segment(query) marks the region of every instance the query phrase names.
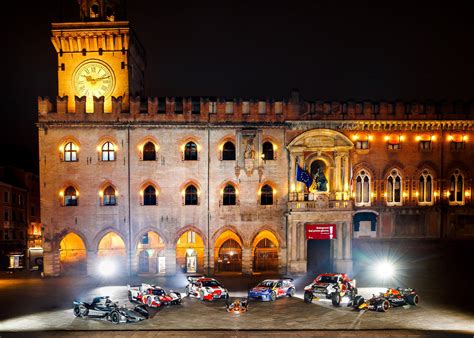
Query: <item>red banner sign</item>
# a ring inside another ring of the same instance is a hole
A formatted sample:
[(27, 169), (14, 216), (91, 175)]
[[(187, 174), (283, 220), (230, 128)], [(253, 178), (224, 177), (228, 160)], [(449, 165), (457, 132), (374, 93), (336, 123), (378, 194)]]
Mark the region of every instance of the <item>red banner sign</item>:
[(306, 239), (324, 240), (329, 239), (335, 239), (336, 237), (336, 224), (307, 224), (306, 227)]

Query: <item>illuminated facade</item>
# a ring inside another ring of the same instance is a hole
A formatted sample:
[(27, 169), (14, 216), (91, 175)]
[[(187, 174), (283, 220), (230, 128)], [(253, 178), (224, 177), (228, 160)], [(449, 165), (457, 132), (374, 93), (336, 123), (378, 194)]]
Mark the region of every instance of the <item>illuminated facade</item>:
[[(178, 272), (272, 272), (304, 273), (318, 258), (309, 250), (308, 228), (315, 225), (335, 225), (334, 238), (329, 240), (326, 253), (334, 270), (351, 271), (353, 242), (359, 239), (473, 237), (474, 215), (471, 196), (473, 146), (473, 106), (463, 104), (340, 102), (310, 102), (301, 100), (296, 90), (288, 100), (216, 100), (208, 98), (144, 98), (136, 95), (143, 92), (144, 52), (126, 21), (118, 21), (121, 15), (112, 15), (117, 1), (82, 1), (84, 22), (53, 24), (52, 39), (58, 55), (59, 95), (54, 103), (47, 98), (38, 98), (41, 192), (43, 222), (46, 229), (45, 274), (58, 275), (72, 266), (94, 274), (97, 262), (105, 257), (117, 259), (124, 271), (132, 273), (171, 274)], [(318, 186), (310, 189), (296, 178), (297, 166), (318, 177)]]

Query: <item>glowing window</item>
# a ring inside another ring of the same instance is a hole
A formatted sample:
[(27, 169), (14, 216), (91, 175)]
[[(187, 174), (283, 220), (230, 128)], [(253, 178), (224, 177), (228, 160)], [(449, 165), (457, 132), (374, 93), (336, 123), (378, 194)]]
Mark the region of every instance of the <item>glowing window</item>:
[(369, 149), (369, 139), (367, 134), (359, 134), (361, 135), (357, 135), (356, 145), (356, 149)]
[(77, 192), (75, 188), (71, 186), (70, 186), (66, 188), (64, 194), (64, 205), (67, 206), (77, 206)]
[(223, 190), (223, 205), (236, 205), (236, 191), (234, 187), (230, 184), (228, 184)]
[(155, 161), (156, 159), (156, 148), (154, 143), (150, 141), (146, 143), (143, 148), (143, 160), (146, 161)]
[(427, 170), (423, 170), (423, 171), (419, 178), (418, 196), (418, 200), (419, 204), (432, 204), (433, 202), (432, 196), (433, 194), (433, 180), (432, 176)]
[(363, 170), (357, 175), (356, 180), (356, 202), (355, 200), (356, 205), (361, 206), (365, 206), (370, 205), (370, 178), (368, 174)]
[(64, 147), (64, 161), (67, 162), (72, 162), (77, 161), (77, 146), (72, 142), (68, 142)]
[(112, 142), (105, 142), (102, 147), (102, 161), (114, 161), (115, 159), (115, 148)]
[(453, 174), (451, 175), (449, 183), (449, 200), (450, 204), (463, 204), (464, 200), (464, 182), (463, 175), (458, 171), (460, 170), (455, 170)]
[(393, 169), (387, 179), (387, 204), (390, 205), (401, 205), (402, 203), (401, 196), (402, 198), (402, 180), (400, 175), (398, 171)]
[(107, 206), (111, 206), (116, 205), (116, 193), (115, 189), (111, 186), (109, 186), (105, 188), (103, 194), (103, 205)]
[(397, 150), (401, 149), (401, 138), (399, 135), (393, 134), (389, 136), (387, 145), (389, 150)]

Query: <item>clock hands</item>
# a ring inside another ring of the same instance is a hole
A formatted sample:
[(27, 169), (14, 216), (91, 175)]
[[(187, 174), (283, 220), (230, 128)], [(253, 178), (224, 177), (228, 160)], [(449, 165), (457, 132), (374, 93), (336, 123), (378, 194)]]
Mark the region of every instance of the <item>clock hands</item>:
[(88, 75), (80, 75), (85, 78), (87, 82), (89, 82), (94, 85), (99, 81), (102, 80), (106, 80), (104, 79), (110, 78), (110, 75), (106, 76), (104, 76), (97, 78), (92, 78), (92, 76)]

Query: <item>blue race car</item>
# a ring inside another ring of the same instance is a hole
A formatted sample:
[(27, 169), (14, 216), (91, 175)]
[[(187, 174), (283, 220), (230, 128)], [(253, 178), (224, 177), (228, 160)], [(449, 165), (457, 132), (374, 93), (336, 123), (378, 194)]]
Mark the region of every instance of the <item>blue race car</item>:
[(275, 301), (277, 298), (285, 296), (293, 297), (295, 293), (295, 286), (292, 278), (285, 278), (281, 279), (271, 279), (265, 280), (260, 283), (249, 291), (248, 296), (249, 299), (259, 299), (265, 301)]

